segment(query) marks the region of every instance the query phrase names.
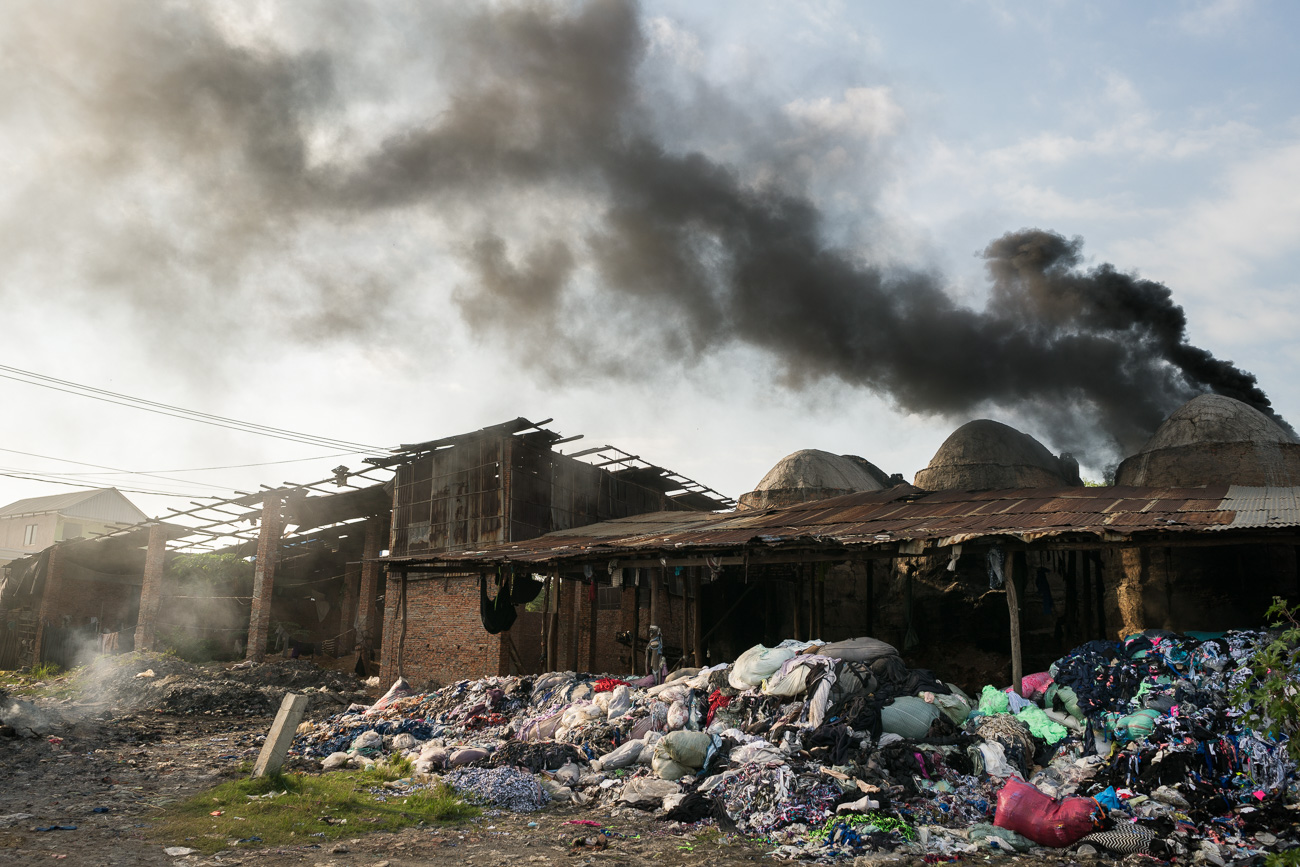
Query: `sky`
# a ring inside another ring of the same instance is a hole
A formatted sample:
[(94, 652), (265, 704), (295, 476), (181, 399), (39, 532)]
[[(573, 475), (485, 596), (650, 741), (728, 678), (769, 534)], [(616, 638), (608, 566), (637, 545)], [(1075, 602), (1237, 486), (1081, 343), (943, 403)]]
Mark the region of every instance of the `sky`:
[(610, 443), (735, 497), (747, 491), (784, 455), (805, 447), (861, 456), (910, 480), (959, 424), (995, 417), (1079, 458), (1085, 477), (1100, 478), (1185, 398), (1207, 389), (1258, 387), (1282, 419), (1300, 419), (1296, 332), (1300, 319), (1300, 8), (1285, 2), (764, 2), (410, 3), (396, 2), (105, 3), (14, 2), (0, 22), (0, 374), (0, 502), (60, 492), (72, 485), (119, 485), (149, 514), (254, 486), (318, 480), (363, 455), (185, 421), (31, 384), (17, 369), (206, 413), (382, 448), (448, 436), (524, 415), (580, 440), (567, 449)]

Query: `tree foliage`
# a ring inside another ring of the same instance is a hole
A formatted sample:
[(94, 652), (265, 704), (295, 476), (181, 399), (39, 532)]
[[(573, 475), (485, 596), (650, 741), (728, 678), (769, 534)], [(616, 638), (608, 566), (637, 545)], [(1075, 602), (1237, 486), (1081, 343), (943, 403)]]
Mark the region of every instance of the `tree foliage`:
[(192, 553), (178, 555), (167, 564), (169, 576), (181, 586), (196, 589), (211, 589), (220, 586), (234, 586), (246, 589), (251, 587), (254, 568), (252, 563), (234, 554)]
[(1266, 614), (1277, 632), (1269, 643), (1256, 649), (1243, 665), (1251, 674), (1231, 690), (1232, 703), (1244, 710), (1243, 721), (1256, 731), (1265, 734), (1279, 742), (1285, 740), (1291, 760), (1300, 761), (1300, 679), (1300, 607), (1289, 606), (1283, 598), (1276, 596)]

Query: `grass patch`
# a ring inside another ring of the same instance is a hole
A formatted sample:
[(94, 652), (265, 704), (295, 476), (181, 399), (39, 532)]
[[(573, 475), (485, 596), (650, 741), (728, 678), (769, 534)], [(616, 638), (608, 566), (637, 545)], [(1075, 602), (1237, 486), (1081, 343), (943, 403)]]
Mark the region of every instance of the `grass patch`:
[(445, 784), (404, 796), (396, 794), (376, 795), (368, 790), (383, 784), (383, 774), (372, 771), (352, 772), (340, 771), (317, 776), (297, 774), (227, 782), (185, 801), (169, 805), (147, 833), (149, 837), (165, 845), (183, 845), (211, 854), (223, 849), (318, 843), (375, 831), (390, 831), (417, 824), (442, 823), (464, 820), (479, 815), (479, 809), (464, 802)]
[(65, 671), (56, 664), (46, 663), (31, 669), (0, 671), (0, 685), (15, 695), (31, 697), (40, 696), (52, 698), (68, 698), (79, 692), (73, 678), (81, 668)]

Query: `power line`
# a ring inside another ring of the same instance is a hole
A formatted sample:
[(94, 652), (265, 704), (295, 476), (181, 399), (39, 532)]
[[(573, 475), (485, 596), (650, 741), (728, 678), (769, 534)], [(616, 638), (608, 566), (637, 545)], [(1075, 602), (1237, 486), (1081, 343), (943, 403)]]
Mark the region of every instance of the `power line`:
[[(187, 497), (212, 498), (213, 494), (201, 493), (185, 493), (170, 491), (164, 491), (121, 488), (116, 488), (119, 492), (174, 497)], [(4, 477), (41, 482), (48, 484), (56, 484), (82, 488), (86, 487), (86, 482), (75, 482), (41, 478), (31, 475), (9, 472), (0, 472), (0, 477)]]
[(1, 378), (167, 416), (274, 438), (331, 448), (348, 448), (350, 453), (363, 451), (372, 452), (387, 451), (387, 448), (325, 437), (238, 420), (135, 397), (0, 364)]
[(111, 475), (130, 475), (149, 476), (192, 484), (208, 484), (200, 481), (173, 479), (158, 474), (173, 472), (193, 472), (256, 467), (315, 461), (335, 457), (365, 453), (355, 451), (333, 452), (306, 458), (233, 465), (139, 471), (128, 471), (104, 465), (4, 448), (0, 448), (0, 452), (9, 453), (107, 470), (110, 472), (96, 473), (42, 473), (42, 475), (87, 477)]

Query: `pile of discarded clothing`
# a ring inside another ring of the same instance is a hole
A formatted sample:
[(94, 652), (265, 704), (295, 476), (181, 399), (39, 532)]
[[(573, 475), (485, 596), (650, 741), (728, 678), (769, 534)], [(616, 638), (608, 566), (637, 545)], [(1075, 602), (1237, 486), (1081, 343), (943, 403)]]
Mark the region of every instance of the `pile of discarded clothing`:
[(990, 850), (1030, 852), (1041, 847), (1198, 860), (1217, 865), (1297, 845), (1296, 767), (1282, 744), (1242, 725), (1243, 709), (1231, 705), (1229, 689), (1243, 677), (1241, 663), (1267, 635), (1246, 632), (1192, 636), (1150, 632), (1119, 642), (1089, 642), (1058, 660), (1049, 671), (1024, 677), (1020, 691), (986, 685), (975, 698), (927, 670), (909, 669), (894, 647), (869, 637), (834, 643), (790, 641), (748, 649), (732, 663), (641, 678), (556, 671), (536, 677), (488, 677), (417, 695), (400, 679), (379, 702), (300, 727), (293, 751), (322, 760), (323, 768), (361, 767), (397, 754), (411, 758), (420, 781), (456, 786), (475, 801), (514, 810), (537, 809), (550, 800), (612, 810), (648, 810), (670, 821), (715, 823), (725, 832), (763, 838), (779, 856), (826, 861), (889, 850), (942, 861)]

